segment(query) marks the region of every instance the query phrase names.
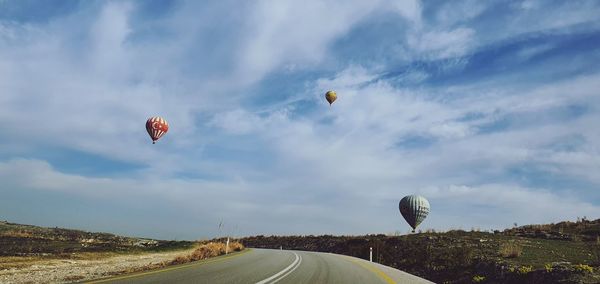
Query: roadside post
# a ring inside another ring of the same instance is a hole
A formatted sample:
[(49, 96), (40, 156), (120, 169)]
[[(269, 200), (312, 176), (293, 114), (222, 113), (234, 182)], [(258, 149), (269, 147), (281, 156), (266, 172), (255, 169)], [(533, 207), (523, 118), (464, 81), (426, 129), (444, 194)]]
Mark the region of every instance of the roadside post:
[(372, 259), (373, 249), (371, 246), (370, 248), (369, 261), (372, 262)]
[(226, 256), (228, 254), (229, 246), (230, 239), (228, 236), (227, 238), (225, 252)]

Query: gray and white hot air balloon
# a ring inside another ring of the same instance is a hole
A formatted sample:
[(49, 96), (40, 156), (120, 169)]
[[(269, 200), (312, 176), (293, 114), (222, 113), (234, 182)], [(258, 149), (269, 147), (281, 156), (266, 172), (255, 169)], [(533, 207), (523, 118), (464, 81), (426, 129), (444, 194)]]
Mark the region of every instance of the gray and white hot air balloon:
[(413, 228), (412, 232), (414, 233), (416, 228), (427, 216), (430, 210), (430, 205), (427, 199), (421, 196), (417, 195), (408, 195), (401, 199), (399, 203), (399, 208), (400, 212), (408, 224)]

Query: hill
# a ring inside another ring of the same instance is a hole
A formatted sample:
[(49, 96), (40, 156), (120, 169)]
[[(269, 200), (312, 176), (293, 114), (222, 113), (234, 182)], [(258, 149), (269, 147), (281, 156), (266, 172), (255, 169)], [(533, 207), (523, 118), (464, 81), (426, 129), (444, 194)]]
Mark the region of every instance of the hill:
[(241, 242), (247, 247), (268, 248), (279, 248), (338, 253), (368, 259), (371, 246), (374, 260), (382, 264), (397, 268), (439, 283), (600, 283), (600, 220), (590, 221), (583, 219), (576, 222), (564, 222), (546, 225), (531, 225), (491, 232), (453, 230), (446, 232), (429, 232), (398, 236), (377, 235), (355, 236), (258, 236), (242, 238)]
[[(574, 222), (562, 222), (554, 224), (529, 225), (491, 232), (454, 230), (446, 232), (420, 232), (416, 234), (392, 236), (387, 235), (343, 236), (260, 236), (246, 237), (238, 240), (247, 247), (268, 248), (279, 248), (338, 253), (368, 259), (369, 247), (373, 248), (374, 261), (403, 270), (439, 283), (600, 283), (600, 219), (592, 221), (584, 219)], [(142, 238), (125, 237), (104, 233), (97, 233), (57, 228), (47, 228), (0, 221), (0, 255), (13, 264), (5, 263), (7, 267), (16, 266), (16, 260), (24, 256), (42, 258), (67, 258), (84, 253), (122, 253), (151, 252), (193, 248), (196, 242), (155, 240)]]
[(0, 221), (0, 256), (53, 256), (61, 254), (65, 254), (89, 252), (122, 252), (127, 253), (136, 252), (169, 250), (190, 248), (196, 243), (187, 241), (169, 241), (140, 238), (124, 237), (106, 233), (97, 233), (58, 228), (49, 228), (11, 223), (4, 221)]
[(65, 283), (77, 281), (84, 281), (122, 274), (148, 270), (214, 257), (230, 252), (243, 250), (243, 246), (232, 241), (227, 249), (225, 243), (202, 241), (170, 241), (141, 238), (126, 237), (105, 233), (98, 233), (58, 228), (49, 228), (11, 223), (4, 221), (0, 221), (0, 283)]

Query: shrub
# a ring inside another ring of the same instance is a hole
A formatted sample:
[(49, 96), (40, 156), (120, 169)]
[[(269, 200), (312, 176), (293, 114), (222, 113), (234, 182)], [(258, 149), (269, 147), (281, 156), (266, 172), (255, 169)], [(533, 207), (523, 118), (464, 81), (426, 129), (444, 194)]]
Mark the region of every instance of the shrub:
[[(225, 243), (210, 242), (199, 246), (190, 254), (176, 257), (170, 264), (178, 264), (201, 260), (222, 255), (225, 254)], [(231, 242), (229, 245), (231, 251), (240, 251), (244, 249), (243, 245), (237, 242)]]
[(175, 265), (176, 264), (181, 264), (186, 263), (191, 261), (190, 258), (190, 256), (177, 256), (173, 261), (172, 259), (171, 264)]
[(233, 242), (229, 244), (229, 247), (230, 251), (240, 251), (244, 249), (244, 247), (241, 243), (235, 242)]
[(551, 273), (553, 271), (553, 267), (552, 264), (546, 264), (544, 265), (546, 272)]
[(191, 255), (192, 262), (193, 261), (200, 260), (225, 254), (225, 244), (221, 243), (217, 243), (211, 242), (206, 244), (205, 244), (198, 247)]
[(591, 273), (593, 272), (593, 268), (591, 266), (584, 264), (578, 264), (573, 266), (576, 271), (579, 272), (586, 272)]
[(473, 279), (472, 277), (473, 282), (478, 283), (485, 281), (486, 277), (485, 276), (475, 275), (474, 277), (473, 275)]
[(519, 257), (522, 253), (522, 247), (519, 245), (513, 242), (507, 242), (509, 243), (504, 243), (500, 245), (500, 247), (499, 252), (502, 257), (507, 258), (514, 258)]

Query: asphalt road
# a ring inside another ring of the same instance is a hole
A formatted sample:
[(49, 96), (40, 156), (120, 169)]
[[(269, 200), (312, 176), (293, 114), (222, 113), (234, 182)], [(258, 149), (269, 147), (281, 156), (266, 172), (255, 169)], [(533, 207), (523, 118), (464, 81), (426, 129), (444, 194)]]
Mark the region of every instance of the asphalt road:
[(381, 283), (385, 284), (398, 283), (434, 283), (402, 271), (360, 259), (336, 254), (296, 251), (260, 249), (248, 249), (243, 252), (182, 265), (169, 267), (159, 270), (127, 275), (93, 282), (94, 283), (209, 283), (213, 284), (224, 283), (255, 283), (260, 284), (285, 283)]

